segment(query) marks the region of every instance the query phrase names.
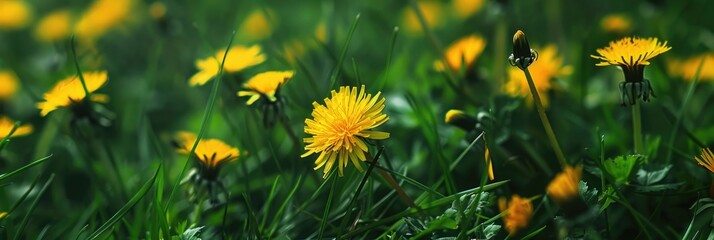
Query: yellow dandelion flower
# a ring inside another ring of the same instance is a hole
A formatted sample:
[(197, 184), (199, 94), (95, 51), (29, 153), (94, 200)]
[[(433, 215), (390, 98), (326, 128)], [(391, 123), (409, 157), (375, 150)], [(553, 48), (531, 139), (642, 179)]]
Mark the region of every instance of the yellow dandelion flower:
[[(44, 94), (44, 101), (36, 104), (41, 111), (41, 115), (44, 116), (58, 108), (63, 107), (68, 107), (85, 99), (85, 92), (81, 82), (78, 76), (70, 76), (60, 81), (49, 91)], [(91, 93), (95, 91), (105, 84), (107, 80), (107, 71), (84, 72), (83, 74), (87, 90)], [(108, 96), (100, 94), (91, 94), (91, 100), (97, 102), (105, 102), (108, 98)]]
[[(418, 1), (417, 5), (423, 15), (425, 21), (427, 26), (432, 29), (441, 25), (442, 21), (442, 6), (439, 2), (433, 1)], [(416, 13), (411, 5), (408, 5), (404, 10), (401, 17), (402, 26), (404, 26), (404, 30), (406, 34), (414, 36), (422, 34), (422, 28), (420, 22)]]
[[(202, 176), (210, 180), (215, 180), (222, 165), (228, 163), (238, 160), (240, 153), (238, 149), (223, 142), (223, 141), (216, 139), (201, 139), (198, 143), (194, 151), (194, 155), (201, 167), (200, 169)], [(195, 134), (183, 131), (177, 134), (177, 152), (184, 154), (189, 154), (197, 137)]]
[(714, 52), (710, 52), (686, 59), (674, 59), (667, 62), (668, 72), (673, 76), (677, 76), (689, 81), (693, 79), (701, 62), (704, 61), (701, 70), (699, 77), (700, 80), (714, 80)]
[(16, 76), (12, 71), (8, 70), (0, 70), (0, 101), (4, 101), (10, 98), (17, 92), (18, 88), (18, 80)]
[(606, 32), (615, 33), (624, 33), (630, 30), (632, 24), (630, 20), (626, 15), (620, 14), (611, 14), (602, 18), (600, 25), (601, 29)]
[(239, 37), (243, 39), (249, 39), (247, 40), (257, 41), (265, 39), (271, 35), (274, 28), (271, 24), (275, 24), (276, 20), (275, 18), (276, 14), (270, 9), (256, 9), (251, 11), (248, 15), (243, 21), (239, 29)]
[(291, 79), (294, 73), (293, 71), (270, 71), (258, 74), (247, 81), (243, 86), (245, 88), (250, 90), (248, 91), (240, 91), (236, 94), (241, 97), (246, 96), (251, 96), (247, 101), (247, 105), (251, 105), (262, 96), (266, 96), (270, 102), (274, 102), (278, 100), (275, 95), (278, 88)]
[(0, 0), (0, 30), (9, 30), (20, 29), (26, 26), (30, 22), (32, 18), (32, 14), (30, 6), (24, 1), (18, 0)]
[(71, 15), (70, 11), (66, 10), (58, 10), (50, 13), (41, 19), (35, 28), (34, 34), (35, 38), (43, 42), (55, 42), (66, 38), (70, 35), (71, 29)]
[[(538, 52), (538, 60), (532, 63), (528, 68), (530, 72), (536, 88), (540, 96), (544, 107), (549, 106), (549, 99), (546, 93), (553, 88), (552, 83), (552, 78), (561, 77), (570, 74), (573, 69), (569, 66), (564, 66), (561, 59), (557, 54), (557, 48), (553, 45), (549, 45)], [(528, 97), (531, 93), (525, 76), (521, 70), (517, 68), (509, 68), (508, 73), (509, 78), (508, 81), (505, 85), (505, 92), (512, 96), (516, 96), (525, 97), (528, 105), (532, 106), (533, 102), (532, 98)]]
[(596, 66), (607, 66), (612, 65), (619, 66), (623, 71), (626, 80), (620, 84), (621, 97), (622, 105), (625, 105), (625, 100), (628, 100), (631, 105), (634, 105), (636, 100), (641, 98), (645, 102), (649, 101), (649, 96), (654, 94), (650, 81), (644, 79), (644, 67), (650, 64), (649, 60), (671, 49), (671, 47), (667, 45), (667, 41), (659, 42), (657, 38), (649, 38), (627, 37), (619, 40), (610, 42), (608, 47), (602, 48), (596, 50), (599, 55), (591, 55), (591, 57), (603, 61), (596, 64)]
[(708, 148), (704, 148), (700, 150), (702, 151), (700, 156), (696, 156), (694, 157), (698, 164), (706, 168), (711, 172), (714, 173), (714, 155), (710, 149)]
[(551, 181), (547, 187), (547, 194), (557, 203), (561, 205), (570, 201), (575, 198), (579, 196), (579, 183), (581, 179), (582, 173), (582, 166), (573, 167), (571, 166), (566, 166), (564, 170), (560, 173)]
[(342, 86), (337, 92), (333, 90), (330, 98), (324, 98), (325, 106), (313, 101), (312, 119), (306, 119), (304, 132), (313, 136), (304, 139), (306, 152), (301, 157), (306, 157), (315, 153), (320, 154), (315, 162), (315, 170), (324, 167), (324, 179), (338, 159), (339, 176), (343, 176), (343, 168), (347, 166), (348, 160), (352, 162), (358, 170), (363, 171), (358, 160), (366, 161), (365, 153), (369, 152), (364, 140), (371, 139), (379, 140), (389, 138), (390, 133), (371, 130), (386, 122), (390, 118), (383, 113), (385, 98), (380, 98), (381, 91), (374, 96), (365, 93), (365, 88), (363, 84), (360, 90), (355, 87)]
[(75, 25), (75, 32), (78, 38), (86, 42), (93, 42), (110, 30), (118, 26), (129, 18), (132, 13), (132, 8), (134, 4), (134, 0), (95, 0), (92, 4), (83, 14)]
[[(5, 116), (0, 116), (0, 139), (4, 138), (4, 137), (8, 136), (14, 127), (14, 125), (15, 121)], [(16, 137), (23, 136), (30, 134), (33, 130), (33, 129), (32, 125), (28, 124), (23, 124), (16, 129), (12, 136), (12, 137)]]
[[(446, 49), (444, 54), (447, 61), (447, 64), (451, 70), (458, 72), (461, 68), (468, 70), (472, 68), (473, 64), (483, 51), (487, 42), (481, 37), (473, 34), (458, 40)], [(439, 71), (445, 71), (443, 61), (437, 60), (434, 64), (435, 69)]]
[[(224, 66), (224, 71), (230, 73), (234, 73), (255, 65), (262, 63), (267, 58), (261, 52), (261, 47), (257, 45), (254, 45), (249, 47), (243, 46), (235, 46), (231, 47), (226, 56)], [(217, 75), (220, 67), (220, 62), (223, 58), (226, 49), (216, 51), (216, 55), (203, 59), (196, 60), (196, 66), (199, 70), (199, 72), (192, 76), (189, 80), (189, 84), (193, 86), (197, 86), (203, 85)]]
[(503, 216), (504, 225), (505, 229), (509, 232), (509, 235), (515, 235), (518, 231), (523, 229), (527, 227), (533, 213), (533, 207), (531, 202), (528, 198), (523, 198), (516, 194), (511, 197), (510, 201), (503, 197), (499, 198), (498, 204), (500, 212), (505, 212)]
[(452, 8), (453, 10), (459, 18), (464, 19), (462, 18), (467, 18), (475, 14), (476, 13), (484, 6), (485, 0), (454, 0), (450, 3), (452, 3)]
[(150, 15), (152, 19), (156, 20), (161, 19), (165, 16), (167, 12), (167, 8), (165, 3), (160, 1), (157, 1), (152, 3), (149, 7), (149, 15)]

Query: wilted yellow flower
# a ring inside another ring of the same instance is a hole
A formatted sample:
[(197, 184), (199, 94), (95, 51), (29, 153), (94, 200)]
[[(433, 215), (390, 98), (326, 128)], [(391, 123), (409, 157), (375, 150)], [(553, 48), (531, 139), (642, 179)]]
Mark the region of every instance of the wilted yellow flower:
[(6, 100), (10, 98), (17, 92), (18, 86), (18, 80), (16, 76), (12, 71), (8, 70), (0, 70), (0, 101)]
[(492, 181), (495, 179), (495, 176), (493, 168), (493, 164), (490, 152), (485, 136), (483, 137), (484, 141), (484, 158), (487, 168), (488, 174), (488, 178), (491, 182)]
[(92, 4), (83, 14), (78, 21), (75, 27), (75, 32), (78, 38), (86, 42), (93, 42), (111, 29), (118, 26), (125, 21), (131, 16), (132, 8), (134, 4), (134, 0), (96, 0)]
[(671, 49), (671, 47), (667, 46), (667, 42), (659, 42), (657, 38), (649, 38), (627, 37), (619, 40), (610, 42), (608, 47), (597, 49), (598, 55), (591, 55), (591, 57), (603, 61), (596, 64), (596, 66), (607, 66), (612, 65), (619, 66), (623, 71), (626, 80), (620, 84), (621, 98), (622, 104), (625, 105), (625, 100), (628, 100), (630, 105), (634, 105), (637, 99), (641, 99), (646, 102), (649, 101), (649, 96), (654, 94), (650, 81), (644, 79), (644, 67), (649, 64), (650, 59)]
[(694, 77), (699, 66), (702, 61), (704, 61), (701, 70), (699, 77), (700, 80), (714, 80), (714, 53), (711, 52), (683, 60), (679, 59), (674, 59), (667, 62), (668, 68), (669, 73), (674, 76), (678, 76), (690, 82)]
[(315, 163), (315, 170), (324, 167), (324, 179), (328, 174), (337, 160), (339, 176), (343, 176), (343, 168), (347, 166), (348, 160), (352, 162), (358, 170), (363, 171), (358, 160), (366, 161), (365, 153), (368, 153), (368, 147), (364, 141), (368, 139), (379, 140), (389, 138), (390, 133), (371, 130), (386, 122), (390, 118), (383, 113), (385, 98), (380, 98), (381, 91), (374, 96), (365, 93), (365, 88), (363, 84), (360, 90), (354, 87), (341, 86), (338, 92), (332, 90), (330, 99), (324, 98), (325, 106), (313, 101), (312, 119), (306, 119), (304, 132), (313, 136), (304, 139), (306, 152), (301, 157), (306, 157), (315, 153), (320, 154)]
[[(36, 104), (41, 111), (41, 115), (45, 116), (52, 111), (60, 107), (68, 107), (76, 103), (83, 101), (86, 97), (84, 89), (78, 75), (68, 77), (60, 81), (49, 91), (44, 94), (44, 101)], [(92, 93), (105, 84), (107, 80), (107, 71), (84, 72), (83, 74), (87, 90)], [(108, 98), (108, 96), (101, 94), (91, 94), (91, 101), (106, 102)]]
[(571, 166), (566, 166), (564, 170), (560, 173), (551, 181), (547, 187), (547, 194), (557, 203), (561, 205), (570, 201), (579, 196), (579, 184), (581, 179), (582, 171), (582, 166), (573, 167)]
[(714, 173), (714, 155), (710, 149), (708, 148), (704, 148), (700, 150), (702, 151), (700, 156), (696, 156), (694, 157), (698, 164), (706, 168), (711, 172)]
[[(249, 47), (243, 46), (235, 46), (231, 47), (226, 56), (224, 66), (224, 71), (230, 73), (234, 73), (255, 65), (262, 63), (267, 58), (261, 52), (261, 47), (257, 45), (254, 45)], [(203, 85), (217, 75), (226, 49), (216, 51), (216, 55), (203, 59), (196, 60), (196, 65), (199, 70), (199, 72), (192, 76), (189, 81), (189, 84), (193, 86)]]
[[(563, 66), (562, 60), (557, 54), (557, 48), (553, 45), (548, 45), (540, 51), (538, 51), (538, 60), (532, 63), (528, 68), (534, 82), (536, 89), (540, 95), (543, 106), (546, 107), (549, 105), (549, 99), (547, 93), (552, 87), (552, 78), (561, 77), (570, 74), (573, 69), (569, 66)], [(533, 102), (532, 98), (528, 97), (531, 93), (525, 76), (521, 70), (517, 68), (509, 68), (508, 74), (509, 78), (505, 86), (505, 90), (509, 95), (516, 96), (526, 97), (526, 101), (530, 107)]]
[[(451, 70), (458, 72), (462, 67), (467, 71), (472, 68), (472, 65), (484, 50), (486, 43), (482, 37), (473, 34), (458, 40), (446, 49), (445, 56), (448, 65)], [(434, 62), (434, 67), (439, 71), (444, 71), (444, 65), (442, 60), (438, 60)]]
[[(4, 137), (8, 136), (14, 127), (14, 125), (15, 121), (5, 116), (0, 116), (0, 139), (4, 138)], [(12, 136), (13, 137), (17, 137), (26, 135), (30, 134), (33, 130), (33, 129), (32, 125), (28, 124), (23, 124), (16, 129)]]
[(18, 0), (0, 0), (0, 30), (10, 30), (19, 29), (24, 27), (30, 22), (32, 18), (32, 14), (30, 6), (24, 1)]
[(239, 91), (237, 96), (250, 96), (246, 103), (250, 105), (257, 101), (261, 96), (265, 96), (270, 102), (274, 102), (278, 100), (275, 95), (278, 88), (291, 79), (294, 73), (293, 71), (268, 71), (256, 75), (246, 82), (243, 87), (250, 90), (248, 91)]
[(606, 32), (617, 33), (624, 33), (630, 30), (631, 26), (631, 22), (629, 18), (625, 15), (621, 14), (611, 14), (602, 18), (600, 23), (602, 30)]
[(34, 34), (36, 39), (45, 42), (55, 42), (64, 39), (70, 35), (71, 29), (70, 23), (71, 21), (71, 15), (70, 11), (66, 10), (58, 10), (50, 13), (41, 19), (35, 28)]
[(275, 16), (274, 12), (270, 9), (256, 9), (251, 11), (248, 15), (243, 21), (239, 29), (239, 38), (246, 39), (256, 41), (262, 40), (268, 37), (272, 34), (273, 30), (273, 26), (276, 22)]
[(453, 10), (459, 18), (466, 18), (471, 16), (480, 10), (483, 6), (485, 2), (485, 0), (454, 0), (450, 3), (452, 3), (452, 8)]
[(163, 18), (166, 14), (167, 10), (166, 4), (164, 2), (160, 1), (154, 1), (149, 7), (149, 14), (154, 20)]
[[(230, 162), (237, 161), (240, 153), (238, 149), (229, 145), (218, 139), (201, 139), (196, 147), (194, 151), (194, 157), (199, 161), (200, 169), (202, 176), (214, 181), (222, 165)], [(195, 134), (183, 131), (177, 134), (177, 151), (182, 154), (189, 154), (197, 137)]]
[[(439, 2), (435, 1), (418, 1), (417, 5), (423, 15), (425, 21), (427, 26), (432, 29), (436, 27), (441, 25), (442, 21), (442, 6)], [(421, 34), (423, 30), (416, 12), (415, 12), (413, 6), (409, 5), (404, 10), (402, 14), (401, 21), (404, 28), (406, 34), (413, 35), (417, 35)]]
[(498, 205), (501, 212), (505, 212), (503, 216), (504, 225), (505, 229), (509, 232), (509, 235), (515, 235), (518, 231), (523, 229), (527, 227), (532, 216), (533, 212), (533, 207), (531, 202), (529, 199), (520, 197), (520, 196), (516, 194), (511, 197), (510, 202), (504, 197), (499, 198)]

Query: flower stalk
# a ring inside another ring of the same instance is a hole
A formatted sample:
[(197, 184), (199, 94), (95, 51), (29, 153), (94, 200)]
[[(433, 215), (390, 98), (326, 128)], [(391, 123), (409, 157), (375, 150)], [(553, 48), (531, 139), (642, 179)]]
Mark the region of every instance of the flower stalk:
[(634, 145), (634, 154), (642, 154), (644, 153), (643, 144), (643, 140), (641, 122), (641, 114), (640, 107), (641, 103), (636, 102), (632, 106), (633, 133)]

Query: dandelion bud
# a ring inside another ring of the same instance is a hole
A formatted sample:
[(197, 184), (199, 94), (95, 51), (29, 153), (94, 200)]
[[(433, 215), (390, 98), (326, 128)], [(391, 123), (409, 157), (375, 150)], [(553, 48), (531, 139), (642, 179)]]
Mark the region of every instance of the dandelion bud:
[(470, 131), (473, 130), (478, 122), (475, 118), (464, 113), (463, 111), (455, 109), (451, 109), (446, 113), (445, 118), (445, 122), (452, 125), (456, 126), (466, 131)]
[(513, 53), (509, 56), (509, 60), (512, 66), (516, 66), (523, 70), (532, 64), (537, 58), (537, 52), (536, 52), (530, 48), (528, 41), (524, 33), (520, 29), (514, 34), (513, 41)]

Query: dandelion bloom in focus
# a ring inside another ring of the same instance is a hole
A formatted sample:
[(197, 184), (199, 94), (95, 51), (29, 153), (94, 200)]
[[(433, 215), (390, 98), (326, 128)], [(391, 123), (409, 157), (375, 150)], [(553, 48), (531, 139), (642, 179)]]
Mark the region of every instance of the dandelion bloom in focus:
[(667, 45), (667, 41), (661, 42), (656, 38), (649, 38), (627, 37), (619, 40), (610, 42), (608, 46), (596, 50), (599, 55), (591, 55), (592, 58), (603, 61), (596, 64), (596, 66), (607, 66), (611, 65), (618, 66), (622, 69), (626, 80), (620, 84), (621, 98), (623, 106), (625, 104), (625, 100), (629, 100), (630, 105), (634, 105), (637, 99), (641, 99), (646, 102), (649, 101), (649, 95), (655, 95), (649, 80), (644, 79), (644, 67), (650, 64), (649, 60), (665, 52), (669, 51), (671, 47)]
[[(236, 148), (227, 144), (220, 140), (216, 139), (201, 139), (198, 143), (194, 151), (194, 157), (197, 159), (200, 166), (200, 171), (202, 176), (210, 180), (215, 180), (222, 165), (238, 160), (239, 154), (239, 150)], [(183, 131), (177, 134), (177, 151), (182, 154), (189, 154), (197, 138), (195, 134)]]
[[(555, 78), (564, 76), (570, 74), (573, 69), (569, 66), (564, 66), (562, 60), (557, 54), (557, 48), (553, 45), (548, 45), (540, 51), (538, 51), (538, 60), (532, 63), (528, 68), (530, 72), (535, 85), (535, 87), (539, 94), (544, 107), (549, 106), (549, 99), (546, 93), (553, 88), (552, 81)], [(532, 98), (528, 97), (531, 93), (525, 76), (521, 70), (517, 68), (509, 68), (508, 73), (508, 80), (505, 86), (505, 92), (512, 96), (516, 96), (525, 97), (528, 105), (532, 106), (533, 102)]]
[[(438, 26), (440, 26), (443, 21), (442, 18), (442, 6), (439, 2), (435, 1), (418, 1), (417, 5), (423, 15), (425, 21), (427, 26), (432, 29)], [(409, 35), (415, 36), (421, 34), (423, 30), (416, 12), (412, 6), (408, 5), (404, 10), (401, 17), (402, 26), (404, 26), (405, 33)]]
[(275, 16), (277, 15), (270, 9), (256, 9), (251, 11), (248, 15), (243, 21), (239, 29), (239, 38), (248, 40), (257, 41), (265, 39), (271, 35), (275, 26), (271, 25), (276, 22)]
[(571, 166), (566, 166), (564, 170), (560, 173), (551, 181), (547, 187), (547, 194), (558, 204), (562, 205), (578, 197), (579, 195), (579, 183), (581, 179), (582, 175), (582, 166), (575, 167)]
[(710, 52), (686, 59), (674, 59), (667, 62), (668, 72), (673, 76), (677, 76), (689, 81), (693, 79), (699, 67), (699, 65), (703, 63), (699, 77), (700, 80), (707, 80), (711, 81), (714, 80), (714, 53)]
[(240, 91), (236, 94), (241, 97), (246, 96), (250, 96), (246, 103), (251, 105), (262, 97), (260, 96), (265, 96), (269, 102), (277, 102), (276, 92), (280, 86), (281, 86), (291, 79), (294, 73), (293, 71), (270, 71), (258, 74), (246, 82), (243, 87), (250, 90), (248, 91)]
[[(243, 46), (232, 46), (225, 57), (224, 70), (229, 73), (234, 73), (255, 65), (262, 63), (267, 58), (261, 52), (261, 47), (257, 45), (254, 45), (249, 47)], [(196, 66), (200, 71), (190, 78), (189, 83), (192, 86), (203, 85), (206, 83), (218, 74), (221, 62), (223, 60), (225, 49), (216, 52), (216, 55), (203, 59), (196, 60)]]
[[(70, 107), (74, 104), (82, 102), (86, 97), (85, 91), (80, 80), (79, 76), (70, 76), (60, 81), (49, 91), (43, 95), (44, 101), (37, 104), (37, 106), (41, 111), (41, 115), (44, 116), (58, 108), (63, 107)], [(105, 84), (107, 80), (107, 71), (84, 72), (83, 74), (87, 90), (90, 94), (97, 90)], [(108, 96), (101, 94), (91, 94), (91, 101), (102, 102), (107, 102)]]
[(0, 0), (0, 30), (11, 30), (20, 29), (24, 27), (31, 21), (32, 17), (32, 13), (29, 5), (25, 1), (17, 0)]
[(386, 122), (390, 118), (383, 113), (385, 98), (380, 99), (381, 91), (373, 96), (365, 92), (365, 87), (363, 84), (360, 90), (355, 87), (342, 86), (338, 91), (331, 91), (331, 98), (324, 98), (324, 105), (313, 102), (312, 119), (306, 119), (304, 132), (313, 136), (304, 139), (306, 152), (301, 157), (306, 157), (315, 153), (320, 153), (315, 163), (315, 170), (324, 167), (323, 177), (325, 179), (337, 160), (339, 176), (343, 176), (343, 169), (347, 166), (348, 160), (352, 162), (358, 170), (362, 171), (359, 161), (367, 161), (368, 147), (364, 141), (370, 139), (379, 140), (389, 138), (390, 134), (386, 132), (371, 130)]
[(18, 88), (18, 80), (16, 76), (12, 71), (8, 70), (0, 70), (0, 101), (4, 101), (10, 98), (17, 92)]
[(508, 231), (509, 235), (515, 235), (518, 231), (523, 229), (527, 227), (533, 213), (533, 207), (531, 202), (529, 199), (520, 197), (519, 195), (513, 195), (509, 201), (504, 197), (499, 198), (498, 204), (500, 212), (505, 212), (502, 219), (503, 219), (505, 228)]
[(132, 16), (132, 8), (134, 4), (134, 0), (95, 0), (87, 10), (81, 16), (75, 26), (75, 32), (78, 38), (86, 42), (93, 42), (110, 30), (118, 26)]
[[(15, 121), (5, 116), (0, 116), (0, 139), (4, 138), (4, 137), (8, 136), (14, 127), (14, 125)], [(33, 127), (29, 124), (25, 124), (18, 126), (18, 127), (15, 131), (12, 136), (17, 137), (26, 135), (30, 134), (33, 130)]]
[(606, 32), (615, 33), (624, 33), (630, 30), (632, 24), (630, 20), (626, 15), (620, 14), (611, 14), (602, 18), (600, 25), (601, 29)]
[(41, 41), (50, 43), (65, 39), (70, 35), (71, 29), (71, 15), (70, 11), (66, 10), (58, 10), (50, 13), (41, 19), (35, 28), (34, 34), (35, 38)]
[[(462, 68), (468, 71), (473, 67), (473, 64), (483, 51), (486, 43), (482, 37), (475, 35), (470, 35), (456, 41), (450, 46), (446, 50), (444, 54), (449, 68), (453, 71), (458, 72)], [(434, 64), (435, 69), (439, 71), (445, 71), (444, 65), (442, 60), (437, 60)]]

